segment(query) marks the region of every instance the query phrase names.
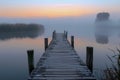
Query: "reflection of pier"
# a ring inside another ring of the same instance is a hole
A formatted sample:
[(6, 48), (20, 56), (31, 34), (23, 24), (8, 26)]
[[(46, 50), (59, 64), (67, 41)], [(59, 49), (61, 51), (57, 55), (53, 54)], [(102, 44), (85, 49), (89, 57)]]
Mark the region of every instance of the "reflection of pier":
[[(93, 59), (93, 48), (89, 47), (87, 49), (89, 54), (87, 56), (87, 61), (86, 59), (88, 67), (84, 64), (77, 54), (73, 47), (74, 47), (74, 38), (72, 35), (71, 40), (72, 38), (71, 42), (72, 42), (71, 46), (67, 39), (67, 35), (66, 31), (65, 33), (59, 33), (53, 32), (53, 38), (50, 44), (48, 45), (48, 40), (46, 37), (45, 42), (46, 43), (47, 43), (45, 46), (45, 52), (40, 59), (35, 69), (34, 68), (30, 74), (30, 76), (28, 80), (96, 80), (92, 74), (92, 66), (93, 62), (92, 64)], [(28, 55), (32, 54), (33, 56), (33, 51), (28, 51)], [(29, 61), (30, 65), (31, 64), (33, 63), (33, 59), (31, 59), (32, 62)], [(33, 57), (29, 56), (29, 59)], [(32, 65), (32, 68), (30, 70), (34, 67)], [(28, 66), (31, 67), (31, 65)], [(90, 55), (91, 53), (92, 55)]]

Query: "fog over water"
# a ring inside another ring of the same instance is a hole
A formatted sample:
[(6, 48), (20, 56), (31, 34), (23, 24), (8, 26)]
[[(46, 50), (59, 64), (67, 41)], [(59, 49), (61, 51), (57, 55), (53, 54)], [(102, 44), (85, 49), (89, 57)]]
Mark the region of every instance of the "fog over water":
[[(58, 30), (56, 31), (61, 32), (65, 30), (68, 30), (69, 33), (73, 33), (73, 31), (75, 35), (82, 34), (80, 35), (84, 34), (84, 35), (90, 32), (90, 33), (94, 31), (95, 22), (97, 13), (95, 14), (82, 16), (74, 17), (62, 17), (58, 18), (60, 17), (56, 18), (46, 18), (42, 17), (41, 19), (41, 17), (35, 18), (2, 18), (1, 16), (0, 21), (0, 23), (29, 23), (27, 24), (32, 23), (34, 23), (41, 24), (45, 26), (45, 30), (47, 30), (45, 34), (49, 35), (50, 32), (51, 34), (53, 30)], [(112, 24), (113, 22), (114, 28), (115, 29), (116, 27), (114, 26), (119, 26), (120, 25), (119, 23), (120, 19), (119, 14), (115, 13), (108, 13), (110, 14), (109, 18), (111, 22)], [(91, 31), (88, 30), (93, 30)]]
[[(68, 37), (69, 39), (71, 35), (74, 35), (75, 37), (75, 48), (78, 54), (85, 63), (86, 57), (86, 46), (90, 46), (94, 47), (94, 70), (103, 70), (109, 62), (106, 55), (113, 55), (113, 53), (107, 48), (113, 49), (117, 47), (115, 46), (118, 46), (120, 42), (120, 18), (119, 14), (117, 14), (109, 12), (109, 19), (108, 21), (96, 22), (97, 15), (99, 12), (98, 13), (90, 15), (81, 16), (75, 17), (47, 18), (5, 18), (1, 17), (0, 20), (0, 24), (6, 23), (9, 24), (14, 24), (18, 23), (31, 24), (31, 23), (40, 24), (44, 26), (43, 30), (42, 28), (38, 29), (37, 27), (33, 29), (25, 30), (27, 28), (23, 28), (21, 32), (19, 29), (20, 28), (13, 28), (12, 31), (2, 32), (3, 30), (4, 29), (0, 28), (0, 62), (1, 66), (0, 71), (0, 79), (5, 80), (27, 80), (29, 74), (28, 73), (27, 54), (26, 50), (33, 49), (35, 50), (35, 66), (41, 56), (44, 52), (44, 38), (47, 37), (49, 38), (49, 42), (50, 42), (52, 35), (53, 30), (55, 30), (58, 32), (64, 32), (64, 30), (68, 31)], [(10, 30), (8, 26), (6, 30)], [(102, 12), (101, 12), (99, 13), (104, 13)]]
[(118, 33), (116, 34), (119, 35), (119, 32), (120, 28), (118, 23), (116, 22), (115, 24), (114, 21), (111, 19), (110, 21), (110, 14), (106, 12), (102, 12), (104, 13), (98, 13), (96, 17), (95, 24), (95, 34), (96, 42), (103, 44), (105, 44), (109, 43), (109, 39), (114, 33)]
[[(55, 30), (58, 32), (64, 32), (62, 31), (67, 30), (70, 36), (71, 35), (75, 35), (77, 37), (84, 38), (88, 38), (89, 40), (93, 40), (93, 36), (95, 38), (96, 42), (103, 44), (107, 44), (108, 43), (111, 36), (114, 35), (120, 36), (119, 29), (120, 31), (120, 22), (119, 24), (120, 18), (118, 13), (110, 13), (109, 11), (109, 16), (108, 21), (106, 20), (98, 22), (98, 20), (96, 23), (97, 15), (98, 13), (90, 15), (81, 16), (77, 17), (69, 17), (47, 18), (42, 17), (40, 18), (41, 17), (35, 18), (2, 18), (1, 16), (0, 21), (0, 23), (24, 23), (28, 24), (33, 23), (40, 24), (44, 25), (45, 29), (45, 31), (44, 36), (47, 37), (51, 37), (51, 35), (54, 29)], [(96, 35), (93, 35), (94, 34)]]

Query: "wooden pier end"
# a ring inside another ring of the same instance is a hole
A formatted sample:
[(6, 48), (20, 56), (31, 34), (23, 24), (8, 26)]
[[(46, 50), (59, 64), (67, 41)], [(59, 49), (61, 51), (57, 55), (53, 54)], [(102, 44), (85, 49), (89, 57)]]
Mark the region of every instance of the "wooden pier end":
[[(48, 44), (48, 38), (45, 38), (45, 50), (46, 50), (42, 56), (41, 57), (37, 64), (35, 69), (31, 72), (31, 74), (28, 79), (29, 80), (96, 80), (96, 79), (93, 75), (91, 71), (88, 69), (91, 69), (91, 66), (90, 67), (90, 68), (87, 67), (80, 58), (77, 54), (78, 53), (74, 50), (73, 46), (74, 48), (74, 37), (71, 37), (72, 39), (71, 38), (72, 46), (66, 38), (67, 33), (65, 32), (63, 33), (55, 33), (55, 38), (54, 36), (49, 45)], [(90, 48), (86, 48), (88, 49), (88, 53), (91, 54), (93, 51), (94, 50)], [(89, 55), (90, 59), (90, 62), (88, 61), (89, 59), (89, 57), (87, 61), (91, 65), (93, 63), (91, 63), (93, 58), (90, 56)]]

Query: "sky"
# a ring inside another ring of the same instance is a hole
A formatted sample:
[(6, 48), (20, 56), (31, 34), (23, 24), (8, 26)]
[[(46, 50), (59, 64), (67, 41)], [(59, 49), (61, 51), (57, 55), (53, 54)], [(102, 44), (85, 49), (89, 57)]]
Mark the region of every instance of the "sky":
[(109, 12), (120, 12), (120, 9), (118, 9), (120, 6), (120, 0), (98, 0), (100, 1), (96, 0), (0, 0), (0, 17), (51, 17), (49, 18), (57, 17), (74, 16), (80, 16), (85, 15), (92, 14), (103, 11), (104, 12), (108, 11)]

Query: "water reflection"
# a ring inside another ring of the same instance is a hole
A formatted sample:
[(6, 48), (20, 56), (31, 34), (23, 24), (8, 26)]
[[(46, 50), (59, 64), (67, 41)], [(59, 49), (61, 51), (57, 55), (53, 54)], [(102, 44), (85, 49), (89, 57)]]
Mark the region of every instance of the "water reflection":
[(111, 33), (112, 28), (111, 30), (112, 26), (111, 22), (109, 18), (110, 14), (106, 12), (102, 12), (104, 13), (98, 13), (97, 16), (95, 23), (95, 34), (96, 42), (103, 44), (107, 44), (109, 41), (109, 35), (110, 37)]
[(43, 34), (44, 32), (44, 26), (43, 25), (33, 24), (0, 24), (0, 40), (6, 40), (14, 38), (34, 38), (38, 37), (38, 36)]

